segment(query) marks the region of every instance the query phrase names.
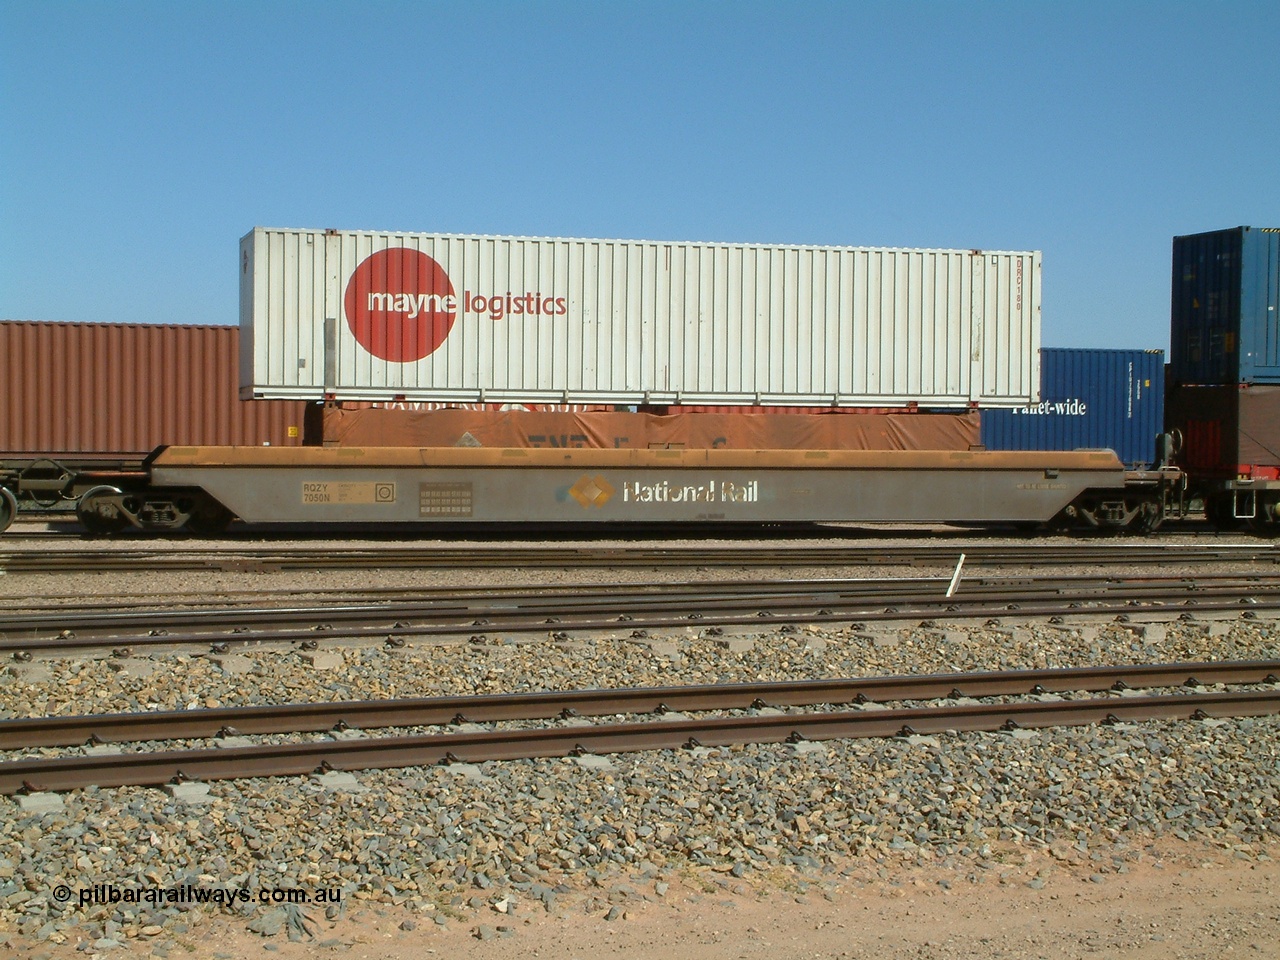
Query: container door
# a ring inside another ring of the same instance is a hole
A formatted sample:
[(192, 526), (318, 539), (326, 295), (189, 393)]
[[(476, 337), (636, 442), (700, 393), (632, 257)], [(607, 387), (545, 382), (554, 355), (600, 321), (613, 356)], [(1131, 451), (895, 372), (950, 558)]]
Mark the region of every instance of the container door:
[(1240, 383), (1280, 383), (1280, 229), (1244, 228), (1241, 246), (1239, 323)]

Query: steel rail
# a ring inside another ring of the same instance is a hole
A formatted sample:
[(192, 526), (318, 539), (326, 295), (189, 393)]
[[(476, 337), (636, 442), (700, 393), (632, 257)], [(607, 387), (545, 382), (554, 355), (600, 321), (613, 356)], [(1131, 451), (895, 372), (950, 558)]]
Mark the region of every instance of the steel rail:
[(412, 568), (417, 569), (503, 567), (529, 568), (626, 567), (850, 566), (878, 564), (915, 566), (952, 563), (962, 551), (969, 566), (1028, 564), (1037, 566), (1100, 563), (1247, 562), (1280, 562), (1280, 552), (1274, 544), (1052, 544), (1003, 545), (953, 541), (942, 544), (900, 544), (873, 546), (790, 546), (781, 542), (760, 547), (684, 546), (491, 547), (482, 545), (414, 547), (262, 548), (136, 548), (60, 550), (38, 549), (12, 551), (0, 555), (0, 573), (186, 570), (257, 571)]
[(966, 705), (663, 721), (299, 743), (213, 749), (50, 758), (0, 763), (0, 795), (28, 791), (161, 784), (176, 781), (298, 775), (330, 770), (389, 769), (452, 762), (477, 762), (738, 744), (977, 731), (1164, 719), (1257, 716), (1280, 713), (1280, 693), (1268, 691)]
[(95, 743), (196, 739), (235, 734), (254, 735), (332, 730), (445, 725), (465, 721), (481, 723), (561, 717), (739, 709), (862, 702), (993, 697), (1116, 689), (1229, 684), (1280, 683), (1280, 660), (1198, 662), (829, 679), (805, 681), (599, 689), (262, 706), (0, 720), (0, 750), (11, 750)]
[[(126, 598), (47, 591), (10, 595), (5, 599), (17, 610), (49, 610), (63, 613), (141, 610), (149, 606), (168, 607), (178, 604), (184, 608), (235, 607), (239, 609), (254, 603), (279, 607), (282, 597), (296, 604), (296, 597), (335, 598), (348, 605), (420, 600), (450, 596), (519, 597), (536, 595), (527, 587), (496, 584), (469, 588), (424, 584), (409, 586), (313, 587), (300, 589), (252, 588), (217, 589), (216, 593), (172, 591), (130, 591)], [(778, 591), (794, 584), (936, 584), (940, 577), (923, 575), (889, 579), (870, 577), (806, 577), (802, 579), (737, 580), (657, 581), (618, 582), (605, 587), (599, 584), (569, 583), (540, 584), (535, 594), (539, 596), (579, 595), (586, 590), (600, 589), (684, 593), (707, 589), (710, 584), (749, 583)], [(1137, 575), (1125, 579), (1149, 582), (1181, 582), (1210, 579), (1266, 580), (1277, 575), (1269, 571), (1247, 569), (1221, 572)], [(1033, 579), (1036, 575), (1029, 573), (1024, 576), (968, 573), (963, 582), (967, 590), (1017, 579)], [(1121, 578), (1116, 574), (1099, 573), (1080, 575), (1054, 575), (1059, 582), (1093, 580), (1116, 583)], [(945, 567), (953, 571), (957, 558), (953, 557)]]
[[(130, 591), (128, 599), (65, 593), (13, 594), (6, 598), (13, 612), (0, 620), (0, 629), (17, 629), (19, 616), (38, 628), (38, 624), (30, 618), (110, 615), (115, 617), (138, 613), (154, 617), (156, 608), (189, 611), (250, 611), (257, 607), (274, 611), (297, 606), (299, 596), (311, 597), (312, 610), (337, 609), (359, 605), (384, 607), (393, 602), (426, 602), (440, 599), (481, 598), (491, 602), (530, 598), (545, 603), (551, 598), (607, 590), (615, 596), (628, 592), (683, 596), (708, 589), (708, 581), (596, 584), (543, 584), (532, 594), (528, 588), (498, 585), (470, 588), (451, 586), (369, 586), (357, 588), (255, 589), (219, 589), (215, 595), (202, 593)], [(1269, 582), (1274, 577), (1263, 571), (1132, 577), (1102, 574), (1091, 577), (1056, 577), (1048, 582), (1080, 584), (1091, 580), (1113, 586), (1123, 581), (1147, 583), (1222, 583), (1232, 580), (1245, 584)], [(901, 588), (907, 584), (915, 584), (925, 591), (941, 582), (938, 578), (867, 579), (834, 578), (822, 579), (753, 581), (750, 586), (760, 592), (785, 590), (796, 584), (868, 584), (867, 589)], [(995, 589), (1013, 579), (971, 575), (963, 579), (964, 594)], [(745, 581), (712, 581), (720, 589)]]
[(1219, 595), (1201, 590), (1095, 597), (1070, 596), (1029, 598), (1015, 593), (976, 599), (936, 597), (899, 600), (883, 597), (805, 605), (771, 603), (768, 598), (753, 597), (714, 609), (679, 613), (632, 610), (614, 602), (615, 615), (561, 613), (552, 617), (493, 609), (416, 624), (384, 617), (381, 624), (334, 626), (324, 621), (309, 628), (250, 629), (247, 625), (228, 631), (177, 632), (154, 627), (145, 634), (111, 633), (89, 637), (69, 630), (55, 637), (0, 636), (0, 653), (19, 658), (34, 656), (64, 656), (90, 651), (203, 646), (219, 653), (242, 647), (301, 645), (305, 649), (340, 641), (383, 642), (396, 648), (410, 641), (464, 637), (485, 638), (489, 634), (549, 634), (555, 639), (568, 639), (571, 631), (606, 632), (630, 631), (634, 638), (645, 638), (648, 630), (700, 628), (753, 627), (801, 623), (819, 625), (901, 621), (944, 617), (951, 621), (998, 618), (1012, 614), (1024, 618), (1083, 615), (1096, 619), (1110, 615), (1126, 621), (1136, 614), (1155, 614), (1171, 619), (1195, 612), (1249, 617), (1280, 609), (1280, 597), (1252, 589)]
[[(273, 624), (324, 623), (387, 624), (397, 620), (486, 615), (514, 617), (524, 612), (530, 616), (591, 614), (622, 609), (683, 613), (698, 604), (718, 610), (751, 609), (764, 604), (775, 612), (844, 603), (891, 603), (935, 599), (946, 590), (943, 579), (850, 579), (682, 582), (641, 584), (565, 585), (532, 588), (425, 588), (413, 600), (292, 606), (226, 607), (185, 610), (115, 611), (69, 611), (59, 608), (37, 613), (0, 616), (0, 633), (59, 634), (74, 631), (230, 626)], [(1237, 596), (1241, 590), (1255, 596), (1280, 593), (1280, 576), (1209, 575), (1205, 576), (1143, 577), (1089, 576), (1041, 578), (981, 578), (965, 581), (959, 600), (1031, 601), (1043, 598), (1098, 599), (1103, 596), (1143, 599), (1158, 591), (1193, 593), (1198, 597)]]
[[(118, 620), (129, 616), (154, 617), (160, 612), (139, 610), (150, 605), (171, 608), (176, 602), (193, 609), (183, 612), (193, 617), (215, 618), (231, 611), (253, 612), (252, 602), (265, 603), (276, 597), (288, 597), (296, 606), (296, 595), (342, 597), (343, 603), (316, 604), (303, 610), (387, 609), (390, 603), (436, 603), (443, 601), (515, 602), (544, 605), (561, 602), (563, 596), (578, 598), (591, 593), (607, 593), (611, 596), (695, 596), (738, 588), (773, 594), (820, 590), (874, 591), (919, 589), (926, 591), (937, 585), (939, 578), (824, 578), (752, 580), (682, 581), (599, 584), (541, 584), (537, 588), (497, 585), (470, 588), (455, 586), (371, 587), (358, 589), (328, 588), (280, 591), (220, 591), (214, 600), (203, 594), (131, 593), (129, 601), (93, 596), (92, 602), (65, 603), (49, 601), (84, 600), (84, 594), (50, 594), (11, 596), (8, 601), (44, 612), (12, 614), (0, 618), (0, 629), (13, 629), (38, 623), (38, 617), (99, 616), (106, 614)], [(1135, 578), (1147, 583), (1232, 580), (1265, 582), (1266, 573), (1236, 573), (1232, 574), (1182, 575)], [(966, 592), (997, 588), (1011, 581), (973, 575), (964, 581)], [(1088, 577), (1060, 578), (1053, 583), (1116, 584), (1122, 582), (1112, 574)], [(290, 609), (290, 605), (274, 604), (259, 608), (273, 614)], [(227, 602), (227, 596), (244, 596), (245, 603)]]

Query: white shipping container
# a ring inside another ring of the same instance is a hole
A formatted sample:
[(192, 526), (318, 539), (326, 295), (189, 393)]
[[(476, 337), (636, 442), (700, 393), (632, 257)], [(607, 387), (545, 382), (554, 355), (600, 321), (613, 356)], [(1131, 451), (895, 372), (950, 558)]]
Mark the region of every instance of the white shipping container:
[(241, 242), (241, 380), (243, 397), (451, 402), (858, 406), (1007, 407), (1038, 401), (1041, 298), (1040, 252), (958, 251), (468, 236), (254, 228)]

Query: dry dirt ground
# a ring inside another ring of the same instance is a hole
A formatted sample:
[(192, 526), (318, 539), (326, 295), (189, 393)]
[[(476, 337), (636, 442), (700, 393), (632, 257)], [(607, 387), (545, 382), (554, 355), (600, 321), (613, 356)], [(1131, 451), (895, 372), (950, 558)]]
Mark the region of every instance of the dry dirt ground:
[[(709, 960), (831, 958), (882, 960), (946, 960), (953, 958), (1005, 958), (1059, 960), (1092, 956), (1111, 958), (1280, 958), (1280, 860), (1241, 860), (1191, 843), (1150, 849), (1124, 872), (1094, 873), (1088, 862), (1064, 863), (1045, 854), (1013, 854), (1006, 865), (975, 884), (964, 871), (910, 867), (872, 878), (829, 878), (808, 886), (784, 883), (718, 885), (691, 874), (661, 895), (636, 885), (645, 898), (629, 901), (606, 919), (611, 906), (566, 896), (564, 907), (549, 915), (538, 903), (520, 906), (514, 917), (485, 911), (460, 914), (441, 927), (428, 916), (412, 919), (410, 931), (400, 928), (408, 914), (398, 909), (354, 901), (347, 916), (336, 923), (319, 920), (314, 941), (290, 942), (282, 935), (268, 941), (245, 930), (243, 924), (214, 919), (199, 925), (190, 935), (169, 943), (133, 941), (103, 957), (149, 956), (157, 945), (169, 959), (207, 960), (248, 957), (445, 958), (452, 960), (525, 960), (531, 958)], [(94, 951), (68, 944), (25, 947), (11, 942), (19, 957), (93, 957)]]

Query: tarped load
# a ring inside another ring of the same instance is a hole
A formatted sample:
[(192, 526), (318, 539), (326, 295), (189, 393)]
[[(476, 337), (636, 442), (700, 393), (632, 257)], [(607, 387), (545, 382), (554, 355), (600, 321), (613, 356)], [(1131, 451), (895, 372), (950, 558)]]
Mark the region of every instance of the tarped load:
[(717, 449), (932, 450), (967, 450), (979, 443), (979, 416), (975, 413), (953, 414), (781, 415), (687, 414), (668, 416), (626, 412), (580, 413), (514, 411), (496, 412), (465, 410), (415, 411), (327, 408), (323, 418), (323, 442), (344, 446), (388, 446), (433, 447), (468, 446), (533, 448), (540, 447), (643, 449)]

